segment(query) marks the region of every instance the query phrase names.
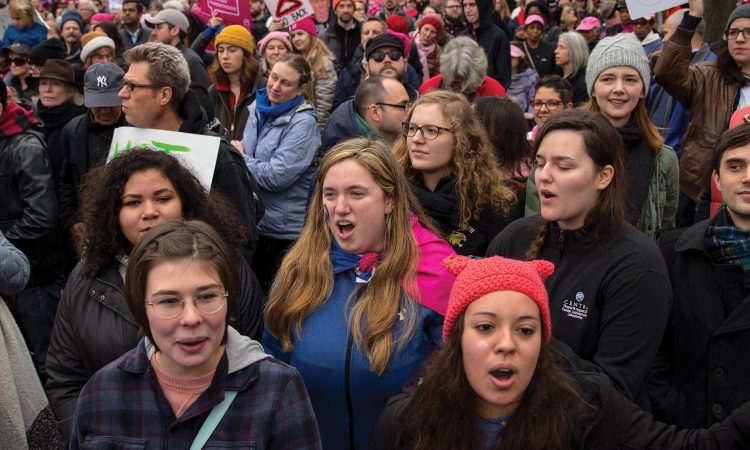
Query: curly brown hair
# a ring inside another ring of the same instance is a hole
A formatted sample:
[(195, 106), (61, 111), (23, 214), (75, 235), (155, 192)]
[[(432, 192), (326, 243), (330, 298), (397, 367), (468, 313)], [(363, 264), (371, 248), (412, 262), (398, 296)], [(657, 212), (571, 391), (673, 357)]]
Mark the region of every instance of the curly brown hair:
[[(472, 219), (477, 220), (484, 211), (491, 210), (508, 214), (510, 207), (516, 200), (515, 194), (502, 183), (503, 176), (500, 172), (491, 144), (482, 124), (463, 95), (443, 90), (437, 90), (421, 96), (414, 104), (407, 116), (406, 121), (410, 122), (416, 108), (422, 105), (437, 104), (441, 106), (444, 118), (450, 125), (455, 141), (453, 156), (451, 163), (451, 177), (455, 180), (458, 199), (459, 224), (468, 224)], [(399, 163), (411, 181), (421, 175), (412, 165), (406, 143), (406, 139), (403, 135), (395, 147), (395, 153)]]
[(240, 220), (232, 205), (215, 191), (207, 193), (196, 177), (174, 157), (152, 148), (127, 150), (107, 164), (90, 169), (80, 189), (81, 204), (80, 211), (86, 232), (83, 254), (83, 266), (82, 275), (86, 277), (94, 277), (101, 269), (114, 262), (116, 257), (129, 254), (132, 247), (121, 231), (119, 219), (124, 187), (133, 173), (154, 169), (159, 170), (172, 183), (182, 202), (182, 217), (187, 220), (199, 219), (214, 227), (229, 245), (238, 249), (247, 241)]

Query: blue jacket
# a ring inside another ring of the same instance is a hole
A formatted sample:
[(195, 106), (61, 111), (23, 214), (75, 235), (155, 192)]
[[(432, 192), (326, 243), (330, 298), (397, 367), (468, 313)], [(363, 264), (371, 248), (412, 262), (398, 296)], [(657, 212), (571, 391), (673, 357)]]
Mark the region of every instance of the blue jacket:
[(361, 136), (362, 134), (357, 123), (356, 116), (357, 113), (353, 105), (353, 99), (349, 99), (335, 109), (329, 118), (322, 141), (324, 149), (329, 149), (341, 141), (347, 139)]
[(315, 169), (313, 162), (321, 143), (314, 107), (306, 101), (294, 110), (279, 117), (268, 125), (258, 134), (258, 119), (255, 100), (248, 108), (250, 115), (242, 137), (245, 162), (260, 188), (260, 196), (265, 208), (265, 213), (258, 225), (258, 233), (277, 239), (290, 240), (297, 239), (303, 226), (309, 191), (314, 178)]
[(521, 107), (522, 111), (526, 112), (531, 110), (530, 103), (535, 97), (536, 85), (539, 80), (539, 76), (535, 70), (529, 67), (526, 71), (512, 75), (510, 85), (507, 90), (507, 94)]
[(2, 39), (2, 48), (10, 47), (13, 43), (20, 42), (33, 48), (40, 43), (46, 40), (48, 31), (46, 27), (39, 23), (34, 22), (27, 28), (20, 30), (14, 25), (8, 27)]
[[(278, 340), (266, 331), (263, 340), (263, 345), (267, 352), (300, 370), (315, 412), (323, 446), (327, 450), (353, 450), (368, 449), (376, 423), (389, 398), (402, 390), (404, 386), (416, 376), (424, 361), (441, 342), (442, 316), (428, 308), (418, 305), (419, 317), (415, 335), (403, 349), (392, 353), (388, 368), (381, 377), (372, 372), (366, 355), (353, 343), (345, 312), (352, 309), (347, 302), (356, 285), (354, 270), (349, 270), (334, 275), (334, 284), (331, 295), (321, 307), (307, 317), (303, 323), (301, 334), (293, 340), (294, 348), (290, 353), (284, 353)], [(401, 330), (398, 325), (394, 333), (398, 334)]]

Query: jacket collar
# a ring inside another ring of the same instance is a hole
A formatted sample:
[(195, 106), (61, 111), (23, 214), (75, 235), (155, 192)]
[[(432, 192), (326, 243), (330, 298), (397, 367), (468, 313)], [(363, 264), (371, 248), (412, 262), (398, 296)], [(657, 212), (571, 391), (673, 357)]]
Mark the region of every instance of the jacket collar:
[(675, 251), (678, 252), (690, 251), (691, 250), (700, 251), (707, 254), (704, 244), (707, 229), (711, 219), (706, 219), (691, 226), (684, 231), (675, 244)]
[[(227, 374), (225, 389), (230, 390), (244, 390), (257, 376), (257, 370), (245, 371), (241, 370), (269, 357), (263, 350), (261, 345), (248, 337), (240, 335), (231, 325), (227, 330), (228, 335), (224, 354), (219, 363), (216, 374)], [(120, 369), (128, 373), (141, 376), (152, 370), (150, 359), (156, 350), (154, 346), (147, 337), (143, 337), (138, 344), (134, 352), (127, 353), (118, 365)]]

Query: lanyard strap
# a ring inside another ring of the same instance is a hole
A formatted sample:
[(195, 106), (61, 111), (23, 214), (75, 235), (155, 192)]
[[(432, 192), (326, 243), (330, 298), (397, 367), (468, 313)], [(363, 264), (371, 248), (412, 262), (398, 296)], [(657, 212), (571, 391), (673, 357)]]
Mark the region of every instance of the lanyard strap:
[(214, 406), (209, 415), (203, 424), (189, 450), (198, 450), (202, 449), (237, 395), (239, 391), (225, 391), (225, 396), (222, 402)]

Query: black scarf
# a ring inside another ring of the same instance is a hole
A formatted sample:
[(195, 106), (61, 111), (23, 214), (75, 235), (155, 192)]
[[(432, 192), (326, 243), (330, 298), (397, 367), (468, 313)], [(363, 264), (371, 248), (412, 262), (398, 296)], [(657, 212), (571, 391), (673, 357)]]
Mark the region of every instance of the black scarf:
[(633, 119), (627, 125), (617, 129), (625, 144), (626, 150), (625, 157), (626, 185), (626, 215), (628, 222), (638, 226), (641, 216), (643, 206), (646, 201), (656, 166), (654, 151), (647, 144), (643, 138), (640, 130)]
[(424, 184), (420, 175), (416, 179), (411, 181), (416, 196), (427, 215), (435, 221), (442, 232), (447, 235), (458, 228), (458, 199), (455, 188), (455, 181), (449, 178), (442, 178), (436, 187), (434, 192), (429, 190)]
[(78, 105), (76, 105), (72, 99), (58, 106), (49, 108), (45, 107), (40, 100), (37, 106), (37, 115), (42, 121), (46, 130), (52, 130), (63, 127), (69, 121), (85, 112), (85, 107)]

